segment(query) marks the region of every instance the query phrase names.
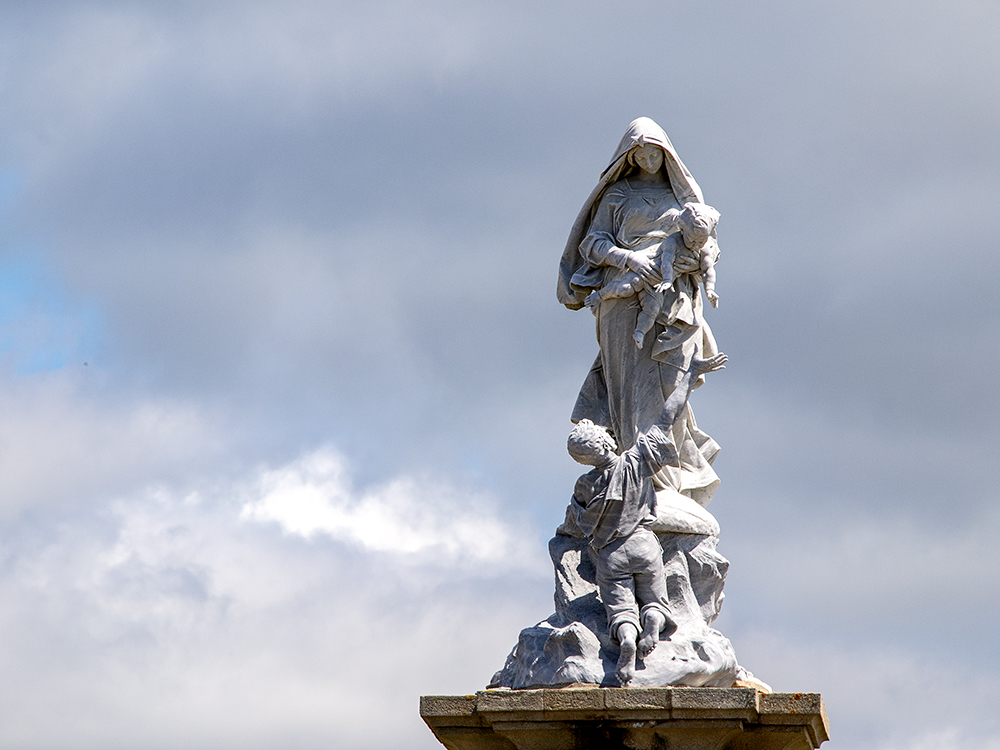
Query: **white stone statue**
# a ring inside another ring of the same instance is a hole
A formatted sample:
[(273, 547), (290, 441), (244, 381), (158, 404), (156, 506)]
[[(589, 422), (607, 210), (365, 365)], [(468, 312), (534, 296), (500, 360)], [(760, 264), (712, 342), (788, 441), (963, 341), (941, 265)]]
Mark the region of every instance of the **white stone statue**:
[(615, 673), (623, 686), (634, 678), (636, 654), (645, 659), (655, 649), (664, 630), (676, 631), (677, 627), (671, 615), (663, 563), (663, 549), (652, 528), (655, 521), (656, 500), (651, 478), (664, 466), (677, 462), (677, 455), (668, 432), (686, 405), (695, 380), (703, 374), (725, 368), (726, 356), (720, 353), (708, 360), (695, 359), (665, 403), (659, 418), (648, 430), (640, 433), (635, 445), (619, 455), (615, 442), (606, 429), (582, 419), (568, 438), (568, 450), (576, 461), (596, 467), (577, 481), (567, 517), (566, 526), (573, 524), (587, 538), (596, 572), (596, 581), (607, 616), (610, 639), (621, 649)]
[[(648, 257), (653, 263), (654, 272), (664, 280), (657, 284), (648, 284), (640, 274), (625, 268), (603, 273), (598, 282), (602, 285), (587, 296), (585, 302), (588, 307), (596, 308), (601, 301), (613, 298), (624, 298), (637, 295), (641, 305), (633, 338), (637, 347), (643, 347), (646, 334), (653, 328), (662, 311), (665, 291), (676, 291), (675, 286), (682, 276), (691, 277), (684, 280), (686, 290), (697, 288), (703, 282), (706, 295), (713, 307), (717, 307), (719, 298), (715, 290), (716, 277), (715, 268), (717, 253), (709, 243), (719, 219), (719, 213), (712, 207), (696, 203), (686, 203), (682, 211), (669, 210), (663, 215), (662, 229), (649, 232), (647, 244), (636, 252)], [(681, 274), (673, 267), (673, 260), (685, 249), (698, 252), (700, 266), (698, 274)]]
[(567, 445), (575, 460), (596, 467), (578, 480), (563, 523), (548, 545), (556, 573), (555, 614), (523, 632), (503, 669), (495, 674), (490, 687), (522, 688), (577, 683), (650, 686), (731, 686), (738, 683), (769, 689), (738, 665), (730, 641), (710, 626), (721, 606), (728, 562), (716, 552), (719, 526), (706, 508), (720, 482), (711, 465), (720, 447), (696, 423), (687, 399), (708, 373), (725, 365), (704, 315), (704, 299), (717, 306), (715, 265), (720, 255), (715, 230), (720, 213), (704, 203), (702, 192), (661, 128), (648, 118), (633, 120), (573, 225), (559, 266), (558, 300), (571, 309), (593, 308), (600, 352), (581, 389), (571, 419), (576, 424)]
[[(665, 401), (695, 356), (706, 360), (719, 351), (703, 314), (704, 304), (697, 282), (703, 279), (715, 298), (714, 266), (719, 254), (714, 228), (718, 214), (708, 207), (696, 216), (710, 226), (707, 238), (681, 228), (686, 214), (694, 225), (696, 208), (685, 209), (686, 204), (704, 205), (701, 189), (677, 155), (664, 131), (647, 117), (633, 121), (573, 225), (559, 266), (558, 300), (571, 309), (580, 309), (589, 297), (594, 304), (600, 353), (582, 388), (571, 418), (575, 423), (585, 418), (608, 428), (623, 452), (632, 446), (640, 432), (649, 428), (659, 415)], [(690, 407), (671, 430), (681, 461), (678, 467), (664, 467), (654, 479), (658, 489), (670, 488), (706, 507), (719, 483), (711, 464), (719, 445), (697, 426)], [(613, 288), (625, 271), (637, 275), (645, 286), (646, 293), (621, 296)], [(664, 273), (663, 262), (669, 261), (670, 277)]]

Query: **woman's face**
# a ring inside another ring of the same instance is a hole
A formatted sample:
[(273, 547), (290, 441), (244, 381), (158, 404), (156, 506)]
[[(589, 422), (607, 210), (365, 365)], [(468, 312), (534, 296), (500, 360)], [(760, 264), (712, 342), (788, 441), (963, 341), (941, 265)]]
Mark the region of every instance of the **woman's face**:
[(659, 146), (651, 144), (645, 144), (636, 148), (634, 152), (634, 161), (642, 170), (648, 173), (656, 173), (661, 167), (663, 163), (663, 153)]

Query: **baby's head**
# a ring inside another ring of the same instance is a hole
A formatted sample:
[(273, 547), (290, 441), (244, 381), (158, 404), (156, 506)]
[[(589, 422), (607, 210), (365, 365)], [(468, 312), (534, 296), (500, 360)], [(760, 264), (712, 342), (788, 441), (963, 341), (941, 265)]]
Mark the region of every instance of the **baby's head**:
[(685, 244), (689, 249), (698, 249), (702, 248), (714, 231), (721, 215), (715, 208), (701, 203), (690, 202), (683, 205), (683, 209), (677, 219), (682, 231)]
[(599, 425), (595, 425), (590, 419), (582, 419), (570, 433), (567, 443), (568, 451), (573, 459), (582, 464), (593, 466), (600, 466), (604, 464), (616, 455), (617, 445), (607, 429)]

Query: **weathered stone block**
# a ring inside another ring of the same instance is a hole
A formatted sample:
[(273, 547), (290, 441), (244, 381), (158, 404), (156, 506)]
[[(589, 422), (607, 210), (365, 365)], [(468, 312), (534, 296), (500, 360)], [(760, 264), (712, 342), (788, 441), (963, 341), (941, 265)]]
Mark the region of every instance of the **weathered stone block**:
[(629, 689), (610, 689), (604, 690), (606, 707), (610, 710), (638, 710), (642, 709), (669, 710), (671, 706), (671, 690), (667, 688), (631, 688)]
[(421, 716), (440, 741), (450, 750), (592, 750), (621, 747), (633, 750), (656, 750), (667, 746), (673, 750), (813, 750), (829, 738), (828, 722), (820, 695), (811, 693), (765, 694), (749, 688), (594, 688), (590, 689), (488, 690), (469, 696), (429, 696), (421, 699)]

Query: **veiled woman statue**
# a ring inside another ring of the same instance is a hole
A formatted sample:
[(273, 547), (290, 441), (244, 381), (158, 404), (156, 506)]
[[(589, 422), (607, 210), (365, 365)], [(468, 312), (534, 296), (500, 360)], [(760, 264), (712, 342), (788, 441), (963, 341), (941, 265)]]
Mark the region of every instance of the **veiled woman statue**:
[(574, 224), (560, 263), (558, 299), (570, 309), (594, 308), (600, 352), (580, 391), (571, 419), (577, 423), (566, 445), (572, 458), (593, 468), (576, 480), (565, 518), (548, 544), (555, 571), (555, 614), (524, 630), (490, 687), (526, 688), (577, 683), (632, 686), (765, 686), (739, 666), (731, 642), (710, 626), (720, 611), (728, 562), (716, 551), (719, 526), (705, 508), (720, 482), (711, 465), (719, 446), (698, 427), (686, 400), (705, 375), (725, 365), (704, 317), (704, 300), (716, 305), (714, 265), (720, 255), (714, 231), (719, 213), (704, 204), (702, 192), (661, 128), (648, 118), (633, 120)]
[[(659, 288), (650, 332), (641, 337), (636, 328), (643, 311), (642, 295), (614, 296), (593, 295), (600, 352), (582, 387), (572, 415), (572, 422), (588, 419), (612, 432), (621, 453), (634, 445), (638, 434), (649, 428), (658, 417), (665, 402), (694, 356), (705, 360), (717, 353), (716, 343), (703, 315), (705, 294), (698, 288), (699, 255), (713, 265), (719, 254), (713, 226), (700, 253), (669, 236), (681, 231), (677, 218), (686, 204), (703, 204), (703, 193), (662, 129), (648, 117), (633, 120), (574, 223), (560, 263), (557, 293), (559, 301), (571, 309), (581, 309), (590, 294), (624, 272), (631, 272), (648, 288)], [(706, 506), (720, 483), (711, 465), (719, 447), (713, 439), (698, 428), (689, 406), (671, 430), (680, 466), (665, 466), (653, 479), (658, 490), (678, 492)], [(658, 247), (669, 243), (672, 255), (660, 265), (656, 262)]]

